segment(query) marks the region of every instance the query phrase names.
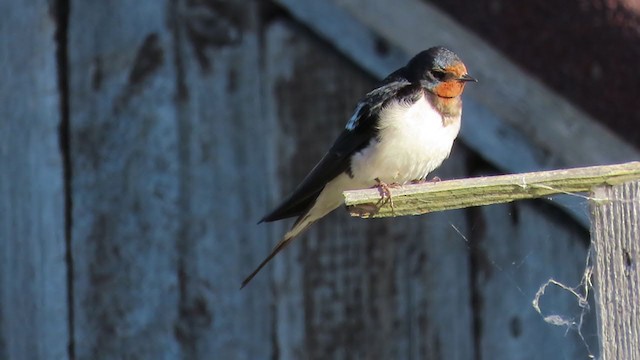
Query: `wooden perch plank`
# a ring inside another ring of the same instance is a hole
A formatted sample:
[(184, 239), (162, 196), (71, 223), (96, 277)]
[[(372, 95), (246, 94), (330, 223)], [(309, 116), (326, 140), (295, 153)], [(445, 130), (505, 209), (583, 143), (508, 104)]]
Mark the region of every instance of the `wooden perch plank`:
[(568, 169), (456, 180), (402, 186), (391, 190), (393, 209), (390, 202), (381, 202), (380, 190), (376, 189), (353, 190), (344, 192), (345, 205), (352, 216), (371, 218), (425, 214), (430, 212), (508, 202), (525, 199), (538, 198), (548, 195), (587, 192), (597, 185), (614, 185), (640, 178), (640, 161), (622, 164)]
[(592, 234), (595, 282), (594, 283), (601, 359), (640, 359), (640, 320), (640, 304), (638, 300), (640, 296), (640, 271), (637, 265), (640, 259), (640, 182), (636, 181), (611, 187), (607, 186), (597, 187), (591, 197), (608, 200), (592, 202)]

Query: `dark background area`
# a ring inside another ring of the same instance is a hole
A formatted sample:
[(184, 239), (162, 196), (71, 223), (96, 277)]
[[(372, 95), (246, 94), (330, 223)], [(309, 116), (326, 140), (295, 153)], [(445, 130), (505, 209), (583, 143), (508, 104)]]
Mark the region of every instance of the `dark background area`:
[(529, 1), (473, 0), (433, 0), (432, 2), (500, 50), (503, 54), (540, 79), (556, 91), (566, 97), (628, 141), (640, 148), (640, 105), (640, 73), (637, 69), (640, 59), (640, 3), (636, 0), (574, 0), (561, 2), (552, 0)]

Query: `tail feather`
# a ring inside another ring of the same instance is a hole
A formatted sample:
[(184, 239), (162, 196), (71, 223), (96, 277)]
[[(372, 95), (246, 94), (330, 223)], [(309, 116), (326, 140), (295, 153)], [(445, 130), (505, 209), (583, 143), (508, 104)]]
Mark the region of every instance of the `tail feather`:
[(280, 241), (272, 251), (258, 266), (250, 275), (245, 278), (241, 285), (241, 289), (245, 287), (257, 274), (273, 257), (285, 247), (289, 244), (291, 239), (284, 238)]
[[(272, 251), (258, 266), (242, 283), (241, 288), (247, 285), (255, 276), (274, 256), (288, 245), (291, 241), (302, 233), (310, 226), (323, 217), (335, 209), (343, 203), (342, 195), (342, 191), (347, 188), (353, 188), (353, 185), (347, 186), (350, 179), (348, 176), (343, 174), (328, 183), (314, 202), (308, 206), (311, 206), (299, 216), (291, 229), (286, 233), (281, 241), (276, 245)], [(271, 221), (269, 220), (262, 219), (265, 221)]]
[(242, 282), (241, 289), (245, 287), (257, 274), (266, 264), (290, 243), (293, 239), (299, 235), (311, 225), (316, 221), (309, 221), (310, 216), (308, 212), (306, 215), (300, 216), (290, 231), (288, 231), (280, 242), (276, 245), (272, 251), (257, 267), (250, 275), (246, 277), (244, 281)]

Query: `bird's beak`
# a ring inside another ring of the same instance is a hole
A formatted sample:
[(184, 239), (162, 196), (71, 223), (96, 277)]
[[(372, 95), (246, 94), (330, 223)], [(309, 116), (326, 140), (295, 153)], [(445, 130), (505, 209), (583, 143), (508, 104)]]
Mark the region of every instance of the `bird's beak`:
[(459, 81), (468, 82), (478, 82), (477, 79), (474, 78), (467, 74), (465, 74), (458, 78)]

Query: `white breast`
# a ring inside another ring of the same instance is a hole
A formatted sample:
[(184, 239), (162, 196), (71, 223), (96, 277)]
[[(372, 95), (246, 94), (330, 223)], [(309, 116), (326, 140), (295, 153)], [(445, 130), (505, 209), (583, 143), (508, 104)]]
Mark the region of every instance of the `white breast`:
[(414, 104), (392, 103), (382, 110), (380, 117), (378, 141), (373, 140), (371, 144), (359, 153), (355, 154), (352, 160), (352, 172), (356, 180), (364, 185), (374, 184), (376, 177), (387, 183), (404, 183), (413, 180), (426, 178), (427, 174), (437, 168), (449, 155), (454, 140), (460, 130), (460, 118), (445, 127), (442, 118), (424, 96)]

